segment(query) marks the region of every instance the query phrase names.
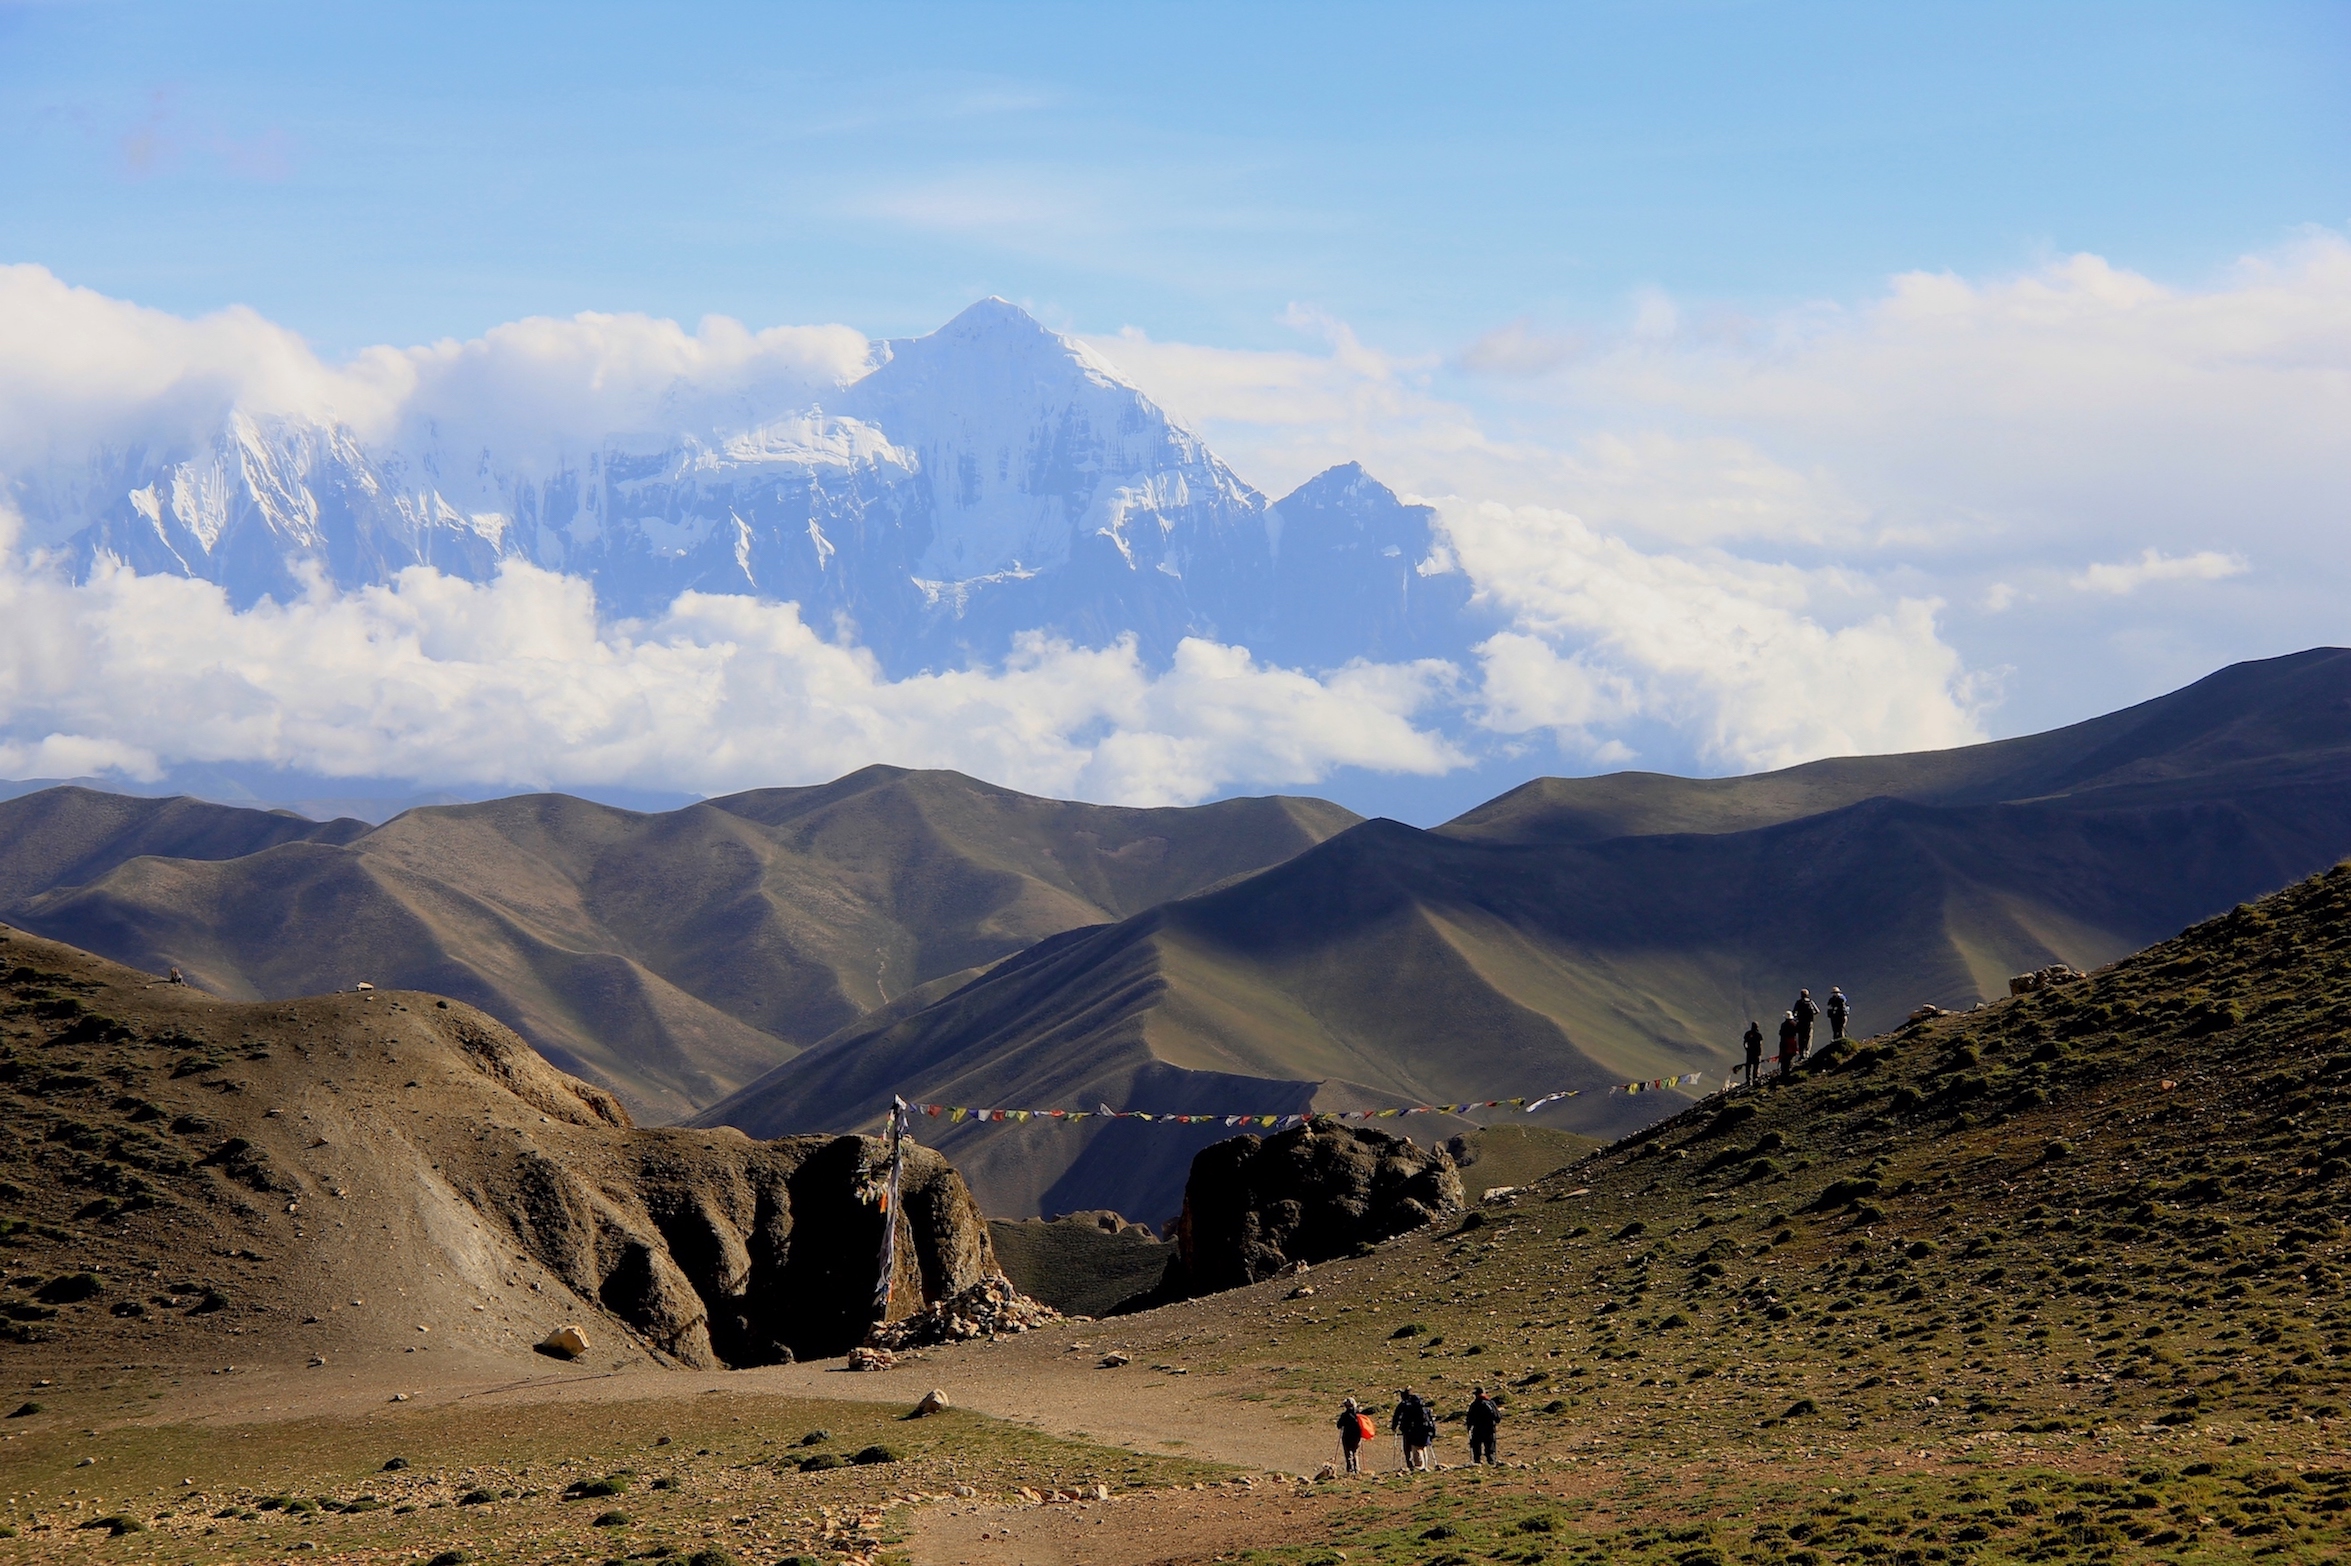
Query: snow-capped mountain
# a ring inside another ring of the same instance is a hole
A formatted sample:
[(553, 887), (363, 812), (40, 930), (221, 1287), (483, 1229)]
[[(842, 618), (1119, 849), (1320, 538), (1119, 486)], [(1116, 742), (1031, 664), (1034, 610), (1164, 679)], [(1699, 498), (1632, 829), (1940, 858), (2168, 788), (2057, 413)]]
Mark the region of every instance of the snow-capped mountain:
[(686, 589), (797, 602), (812, 626), (871, 648), (892, 674), (1001, 658), (1019, 632), (1037, 630), (1096, 646), (1131, 633), (1156, 664), (1187, 634), (1245, 645), (1267, 662), (1323, 668), (1357, 657), (1460, 656), (1473, 638), (1468, 580), (1452, 566), (1432, 509), (1407, 505), (1351, 463), (1272, 504), (1100, 358), (1000, 299), (987, 299), (926, 337), (875, 343), (865, 373), (787, 406), (753, 410), (734, 428), (686, 428), (657, 436), (569, 431), (553, 450), (511, 451), (433, 424), (372, 445), (335, 423), (236, 413), (198, 449), (107, 448), (8, 479), (31, 538), (83, 575), (105, 561), (219, 582), (239, 604), (302, 594), (315, 579), (344, 590), (379, 583), (415, 564), (480, 581), (515, 559), (590, 579), (607, 616), (647, 617)]

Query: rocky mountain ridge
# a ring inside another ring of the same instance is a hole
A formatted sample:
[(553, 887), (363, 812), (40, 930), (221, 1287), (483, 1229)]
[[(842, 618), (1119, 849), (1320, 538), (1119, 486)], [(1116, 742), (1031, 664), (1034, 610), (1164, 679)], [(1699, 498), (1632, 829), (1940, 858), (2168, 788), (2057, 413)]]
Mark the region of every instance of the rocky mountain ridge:
[(314, 580), (342, 590), (381, 585), (417, 565), (480, 582), (514, 562), (587, 578), (607, 618), (655, 617), (682, 591), (743, 595), (798, 604), (809, 625), (872, 650), (891, 675), (1000, 659), (1026, 631), (1101, 647), (1129, 635), (1156, 665), (1187, 635), (1241, 644), (1275, 664), (1331, 666), (1353, 657), (1462, 656), (1481, 625), (1430, 507), (1408, 505), (1349, 463), (1273, 503), (1096, 354), (999, 299), (984, 299), (929, 336), (874, 343), (866, 372), (840, 385), (776, 385), (717, 409), (681, 396), (668, 433), (573, 430), (529, 450), (500, 449), (468, 430), (430, 425), (372, 441), (331, 420), (238, 413), (193, 447), (134, 445), (55, 457), (43, 471), (0, 475), (34, 543), (83, 576), (111, 565), (218, 582), (239, 605), (300, 597)]

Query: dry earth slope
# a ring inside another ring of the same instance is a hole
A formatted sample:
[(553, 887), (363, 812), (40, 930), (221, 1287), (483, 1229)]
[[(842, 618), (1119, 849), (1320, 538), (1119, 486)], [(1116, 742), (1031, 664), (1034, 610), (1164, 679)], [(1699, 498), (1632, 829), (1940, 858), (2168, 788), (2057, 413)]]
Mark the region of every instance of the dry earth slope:
[[(611, 1095), (554, 1070), (503, 1026), (462, 1004), (395, 990), (266, 1003), (228, 1003), (18, 932), (0, 934), (0, 1246), (8, 1271), (0, 1322), (12, 1359), (35, 1353), (49, 1366), (132, 1357), (147, 1363), (298, 1366), (313, 1354), (339, 1370), (382, 1371), (388, 1356), (432, 1355), (409, 1364), (421, 1382), (496, 1363), (532, 1365), (532, 1346), (558, 1324), (584, 1324), (599, 1363), (747, 1364), (845, 1351), (867, 1329), (882, 1225), (869, 1194), (882, 1166), (881, 1143), (853, 1137), (754, 1142), (736, 1131), (637, 1130)], [(996, 1270), (985, 1224), (963, 1184), (934, 1152), (916, 1150), (904, 1200), (897, 1315), (967, 1287)]]

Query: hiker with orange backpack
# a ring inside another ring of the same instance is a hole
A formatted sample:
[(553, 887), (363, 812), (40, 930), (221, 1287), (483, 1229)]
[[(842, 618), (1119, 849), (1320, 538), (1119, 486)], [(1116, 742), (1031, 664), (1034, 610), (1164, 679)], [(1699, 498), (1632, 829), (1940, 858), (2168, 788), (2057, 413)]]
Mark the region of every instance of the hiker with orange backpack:
[(1362, 1411), (1354, 1397), (1346, 1398), (1336, 1421), (1345, 1472), (1352, 1474), (1359, 1473), (1359, 1447), (1374, 1437), (1375, 1428), (1370, 1417)]

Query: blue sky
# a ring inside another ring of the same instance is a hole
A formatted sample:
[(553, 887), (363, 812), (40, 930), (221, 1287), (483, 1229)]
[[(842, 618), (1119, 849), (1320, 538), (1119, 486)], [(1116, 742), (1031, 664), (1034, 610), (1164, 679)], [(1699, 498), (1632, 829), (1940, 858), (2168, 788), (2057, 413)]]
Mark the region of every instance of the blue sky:
[(1862, 292), (1902, 269), (2000, 270), (2083, 249), (2166, 279), (2191, 281), (2302, 226), (2351, 220), (2351, 7), (2331, 5), (1080, 5), (342, 6), (0, 4), (0, 251), (101, 291), (185, 314), (242, 302), (306, 334), (323, 353), (475, 333), (515, 317), (593, 309), (766, 322), (843, 320), (882, 335), (925, 331), (978, 294), (1003, 293), (1060, 325), (1252, 347), (1284, 341), (1287, 306), (1312, 304), (1401, 353), (1443, 352), (1517, 316), (1564, 324), (1618, 316), (1644, 287), (1755, 311)]
[[(1714, 773), (2030, 732), (2150, 697), (2230, 663), (2351, 637), (2351, 4), (452, 6), (0, 4), (0, 468), (21, 470), (196, 410), (364, 405), (449, 338), (561, 403), (580, 365), (720, 365), (732, 351), (703, 318), (884, 336), (928, 332), (984, 294), (1005, 295), (1104, 355), (1270, 495), (1345, 459), (1439, 508), (1457, 557), (1510, 626), (1464, 675), (1484, 759), (1431, 777), (1404, 697), (1283, 685), (1299, 746), (1275, 762), (1197, 687), (1138, 684), (1119, 700), (1173, 715), (1163, 741), (1197, 760), (1188, 794), (1315, 786), (1357, 805), (1433, 820), (1537, 772), (1639, 767)], [(193, 604), (159, 585), (52, 583), (12, 527), (0, 491), (0, 775), (238, 763), (374, 776), (428, 754), (431, 783), (713, 788), (754, 779), (678, 772), (704, 744), (625, 730), (633, 691), (706, 631), (680, 619), (661, 648), (621, 647), (554, 587), (309, 606), (279, 621)], [(790, 764), (840, 771), (872, 758), (1004, 770), (936, 692), (848, 679), (828, 720), (856, 740)], [(616, 674), (605, 772), (583, 777), (558, 738), (522, 757), (489, 714), (533, 709), (532, 667), (577, 696), (578, 657)], [(343, 697), (389, 639), (423, 637), (414, 689), (476, 721), (393, 734), (351, 719)], [(252, 670), (249, 744), (196, 695), (176, 706), (146, 695), (185, 668)], [(987, 672), (986, 697), (1017, 718), (1101, 677), (1078, 668)], [(1098, 747), (1082, 723), (1022, 787), (1082, 792)], [(488, 428), (515, 408), (435, 406), (419, 391), (406, 410)], [(614, 405), (656, 405), (668, 385), (596, 382)], [(837, 679), (819, 648), (762, 680)], [(501, 654), (437, 622), (520, 629)], [(168, 621), (168, 654), (135, 634)], [(499, 735), (476, 755), (448, 734)]]

